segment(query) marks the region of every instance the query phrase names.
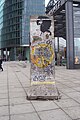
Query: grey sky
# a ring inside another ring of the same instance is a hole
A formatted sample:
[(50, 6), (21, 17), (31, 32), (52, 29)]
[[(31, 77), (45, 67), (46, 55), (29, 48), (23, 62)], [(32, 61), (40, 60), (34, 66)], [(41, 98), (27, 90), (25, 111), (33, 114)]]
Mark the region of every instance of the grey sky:
[(49, 0), (45, 0), (45, 6), (48, 4)]

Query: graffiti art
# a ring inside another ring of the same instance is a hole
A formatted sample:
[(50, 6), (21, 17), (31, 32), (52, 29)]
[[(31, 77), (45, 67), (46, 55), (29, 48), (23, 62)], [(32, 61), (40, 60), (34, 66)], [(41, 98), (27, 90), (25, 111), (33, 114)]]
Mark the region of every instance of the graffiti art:
[(52, 27), (51, 20), (46, 16), (32, 16), (30, 22), (30, 35), (31, 45), (30, 49), (31, 59), (31, 83), (34, 84), (52, 84), (55, 82), (53, 81), (54, 79), (55, 74), (54, 70), (55, 72), (54, 57), (55, 57), (54, 52), (54, 39), (52, 37)]
[(39, 44), (39, 45), (32, 47), (31, 54), (31, 62), (35, 64), (37, 67), (42, 68), (46, 67), (52, 63), (54, 56), (54, 52), (52, 46), (49, 44)]

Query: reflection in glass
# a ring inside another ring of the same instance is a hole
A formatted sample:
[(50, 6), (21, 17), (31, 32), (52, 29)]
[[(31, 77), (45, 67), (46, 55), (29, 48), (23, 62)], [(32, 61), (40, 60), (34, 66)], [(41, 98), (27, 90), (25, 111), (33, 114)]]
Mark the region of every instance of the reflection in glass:
[(75, 64), (80, 64), (80, 6), (77, 2), (74, 6), (73, 4), (73, 9), (74, 23), (74, 54)]

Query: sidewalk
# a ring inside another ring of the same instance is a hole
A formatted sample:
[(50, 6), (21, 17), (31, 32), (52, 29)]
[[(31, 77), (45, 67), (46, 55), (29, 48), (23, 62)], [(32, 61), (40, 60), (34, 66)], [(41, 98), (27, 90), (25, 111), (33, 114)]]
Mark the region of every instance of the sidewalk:
[(28, 63), (26, 68), (21, 65), (18, 65), (21, 63), (15, 62), (4, 62), (6, 63), (3, 63), (4, 72), (0, 71), (0, 120), (80, 120), (80, 70), (67, 70), (65, 67), (65, 66), (56, 67), (56, 81), (57, 87), (59, 90), (62, 96), (60, 100), (58, 102), (57, 100), (53, 101), (30, 101), (26, 100), (26, 98), (27, 90), (30, 84), (29, 77), (30, 79), (30, 66)]

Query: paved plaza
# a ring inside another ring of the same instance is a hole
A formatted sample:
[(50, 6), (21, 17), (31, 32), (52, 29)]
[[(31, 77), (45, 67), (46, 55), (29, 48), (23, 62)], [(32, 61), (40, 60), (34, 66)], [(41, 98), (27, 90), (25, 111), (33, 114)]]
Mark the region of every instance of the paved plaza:
[(30, 65), (31, 64), (27, 63), (26, 68), (23, 62), (4, 62), (3, 65), (4, 70), (3, 73), (0, 69), (0, 120), (80, 120), (80, 69), (76, 70), (67, 70), (65, 66), (61, 66), (55, 67), (55, 76), (57, 88), (58, 88), (61, 94), (61, 99), (57, 100), (46, 100), (42, 101), (38, 100), (26, 100), (27, 90), (30, 85)]

